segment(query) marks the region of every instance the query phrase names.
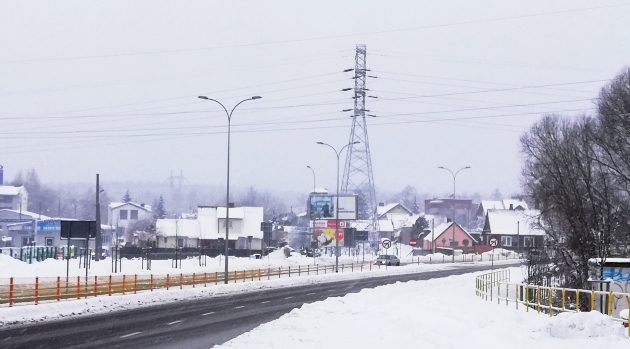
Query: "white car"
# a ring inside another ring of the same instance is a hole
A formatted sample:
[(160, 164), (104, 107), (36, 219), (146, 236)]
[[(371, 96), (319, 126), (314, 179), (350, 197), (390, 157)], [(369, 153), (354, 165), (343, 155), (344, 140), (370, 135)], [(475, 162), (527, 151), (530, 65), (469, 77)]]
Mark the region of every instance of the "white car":
[(379, 255), (375, 262), (375, 264), (379, 265), (382, 264), (390, 266), (393, 265), (399, 266), (400, 265), (400, 261), (398, 257), (394, 255)]

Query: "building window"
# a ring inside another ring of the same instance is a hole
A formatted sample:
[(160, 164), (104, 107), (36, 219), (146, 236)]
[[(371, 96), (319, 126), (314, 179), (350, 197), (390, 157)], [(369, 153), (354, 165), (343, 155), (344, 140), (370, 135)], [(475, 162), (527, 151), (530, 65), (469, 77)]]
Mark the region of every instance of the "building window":
[(512, 237), (510, 236), (502, 236), (501, 239), (501, 246), (511, 247), (512, 245)]
[(164, 244), (168, 243), (167, 242), (167, 237), (164, 237), (163, 240), (164, 240)]
[(13, 197), (8, 195), (0, 195), (0, 203), (12, 203)]
[(177, 241), (177, 247), (183, 247), (184, 245), (184, 239), (182, 238), (178, 238)]
[(138, 210), (130, 210), (130, 220), (138, 220)]
[(53, 246), (54, 240), (54, 238), (48, 237), (46, 239), (45, 237), (45, 242), (46, 246)]
[(119, 212), (119, 216), (120, 220), (127, 220), (128, 218), (128, 211), (126, 210), (120, 210)]
[(534, 237), (529, 236), (525, 236), (527, 237), (524, 237), (524, 247), (535, 247), (535, 241)]
[[(229, 228), (232, 228), (233, 226), (232, 221), (229, 221)], [(222, 226), (224, 228), (226, 227), (226, 223), (224, 219)]]

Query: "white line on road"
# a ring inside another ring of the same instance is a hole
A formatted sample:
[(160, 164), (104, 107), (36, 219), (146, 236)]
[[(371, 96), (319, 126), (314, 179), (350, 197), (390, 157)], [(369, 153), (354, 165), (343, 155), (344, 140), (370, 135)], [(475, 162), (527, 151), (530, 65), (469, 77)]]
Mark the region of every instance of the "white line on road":
[(133, 336), (139, 334), (143, 333), (141, 332), (132, 332), (134, 333), (130, 333), (125, 335), (120, 336), (119, 338), (125, 338)]
[(234, 309), (237, 309), (244, 308), (244, 306), (238, 306), (234, 307)]
[(267, 301), (263, 301), (261, 302), (262, 304), (271, 302), (268, 300)]
[(209, 312), (201, 314), (203, 316), (205, 316), (210, 315), (216, 313), (214, 312)]
[(314, 292), (310, 292), (312, 293), (308, 293), (307, 295), (316, 295), (316, 293)]
[(173, 325), (179, 323), (183, 322), (181, 321), (183, 320), (175, 320), (177, 321), (173, 321), (166, 324), (166, 325), (170, 325), (168, 326)]
[(287, 297), (283, 298), (286, 300), (293, 298), (293, 296), (289, 296)]

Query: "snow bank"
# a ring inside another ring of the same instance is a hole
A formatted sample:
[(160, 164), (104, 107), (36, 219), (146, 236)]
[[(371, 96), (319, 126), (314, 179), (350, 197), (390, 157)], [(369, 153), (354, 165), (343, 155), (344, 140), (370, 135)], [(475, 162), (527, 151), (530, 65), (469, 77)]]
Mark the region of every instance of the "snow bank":
[(593, 310), (592, 312), (574, 313), (562, 313), (552, 318), (550, 322), (547, 324), (546, 329), (551, 337), (569, 339), (583, 339), (597, 337), (626, 336), (624, 327), (620, 326), (620, 322), (614, 320), (610, 317)]
[[(485, 301), (475, 296), (474, 287), (475, 274), (466, 274), (446, 278), (407, 282), (367, 289), (357, 293), (304, 305), (273, 321), (262, 325), (224, 344), (218, 348), (403, 348), (411, 347), (434, 348), (498, 348), (523, 349), (628, 348), (630, 342), (620, 323), (603, 320), (600, 314), (564, 314), (558, 317), (551, 317), (534, 312)], [(518, 279), (520, 269), (514, 267), (510, 272)], [(582, 327), (590, 330), (576, 330)]]

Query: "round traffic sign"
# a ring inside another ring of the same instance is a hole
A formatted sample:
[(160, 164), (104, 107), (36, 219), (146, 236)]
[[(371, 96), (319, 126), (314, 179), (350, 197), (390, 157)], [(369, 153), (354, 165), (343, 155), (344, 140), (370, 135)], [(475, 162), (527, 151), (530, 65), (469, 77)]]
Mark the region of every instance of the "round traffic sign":
[(384, 239), (383, 241), (382, 239), (382, 244), (383, 248), (388, 249), (391, 247), (391, 241), (388, 239)]
[(498, 240), (495, 238), (491, 238), (489, 241), (489, 245), (493, 247), (496, 247), (498, 244)]

